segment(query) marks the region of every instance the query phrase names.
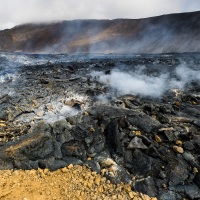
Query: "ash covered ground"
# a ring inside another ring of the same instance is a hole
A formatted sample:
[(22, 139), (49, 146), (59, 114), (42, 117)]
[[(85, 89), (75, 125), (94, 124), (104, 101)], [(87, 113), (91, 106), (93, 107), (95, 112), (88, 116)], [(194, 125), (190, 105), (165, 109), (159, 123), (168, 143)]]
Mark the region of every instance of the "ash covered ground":
[(73, 164), (85, 165), (109, 179), (114, 183), (124, 182), (130, 183), (135, 190), (163, 200), (184, 199), (200, 199), (200, 158), (199, 154), (200, 144), (200, 54), (196, 53), (144, 55), (76, 55), (72, 56), (64, 55), (42, 55), (36, 54), (32, 55), (17, 53), (0, 53), (0, 169), (28, 169), (47, 168), (54, 170)]

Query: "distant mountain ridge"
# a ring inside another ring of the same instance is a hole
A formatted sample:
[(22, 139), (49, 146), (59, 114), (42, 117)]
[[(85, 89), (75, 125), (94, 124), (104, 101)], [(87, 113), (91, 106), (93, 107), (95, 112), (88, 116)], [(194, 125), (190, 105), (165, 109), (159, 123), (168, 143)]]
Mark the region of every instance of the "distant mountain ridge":
[(17, 26), (11, 29), (0, 31), (0, 51), (13, 51), (31, 53), (66, 53), (70, 54), (81, 53), (119, 53), (123, 54), (130, 53), (149, 53), (190, 52), (200, 52), (200, 12), (192, 12), (190, 13), (185, 13), (165, 15), (155, 17), (139, 19), (126, 19), (104, 20), (82, 20), (64, 21), (55, 23), (43, 24), (28, 24)]

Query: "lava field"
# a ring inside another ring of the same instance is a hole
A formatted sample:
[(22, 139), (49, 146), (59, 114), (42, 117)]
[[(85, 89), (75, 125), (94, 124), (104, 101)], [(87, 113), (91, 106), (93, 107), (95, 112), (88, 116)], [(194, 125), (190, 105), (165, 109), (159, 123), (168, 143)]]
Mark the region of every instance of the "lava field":
[(125, 182), (131, 184), (134, 190), (162, 200), (200, 199), (200, 57), (200, 53), (125, 55), (79, 55), (69, 56), (64, 54), (50, 55), (7, 53), (1, 52), (0, 58), (0, 169), (28, 169), (47, 168), (52, 171), (71, 165), (84, 165), (96, 172), (102, 174), (113, 183)]

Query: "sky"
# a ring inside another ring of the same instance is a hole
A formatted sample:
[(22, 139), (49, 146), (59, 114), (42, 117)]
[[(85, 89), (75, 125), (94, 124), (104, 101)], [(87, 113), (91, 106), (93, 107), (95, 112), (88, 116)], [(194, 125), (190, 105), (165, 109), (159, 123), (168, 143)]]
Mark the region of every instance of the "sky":
[(105, 19), (128, 18), (135, 19), (148, 17), (161, 15), (165, 14), (187, 12), (196, 11), (200, 10), (200, 0), (0, 0), (0, 30), (13, 27), (20, 24), (29, 23), (36, 23), (58, 21), (64, 20), (83, 19)]

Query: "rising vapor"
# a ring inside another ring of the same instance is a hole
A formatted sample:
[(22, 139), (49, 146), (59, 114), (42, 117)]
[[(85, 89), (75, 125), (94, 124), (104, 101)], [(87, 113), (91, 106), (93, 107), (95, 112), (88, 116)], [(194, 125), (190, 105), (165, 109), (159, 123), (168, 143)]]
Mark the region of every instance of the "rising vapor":
[[(144, 66), (139, 66), (132, 72), (127, 72), (116, 69), (112, 70), (110, 74), (106, 74), (103, 72), (95, 71), (91, 73), (91, 76), (96, 79), (100, 82), (107, 85), (111, 88), (111, 92), (116, 91), (119, 96), (122, 95), (131, 94), (143, 96), (161, 97), (166, 91), (176, 89), (185, 90), (187, 85), (194, 81), (195, 82), (200, 82), (200, 69), (195, 70), (190, 68), (183, 64), (180, 64), (175, 70), (172, 74), (164, 72), (164, 71), (156, 76), (152, 74), (148, 74), (144, 71), (148, 68)], [(102, 95), (100, 99), (102, 99)]]

